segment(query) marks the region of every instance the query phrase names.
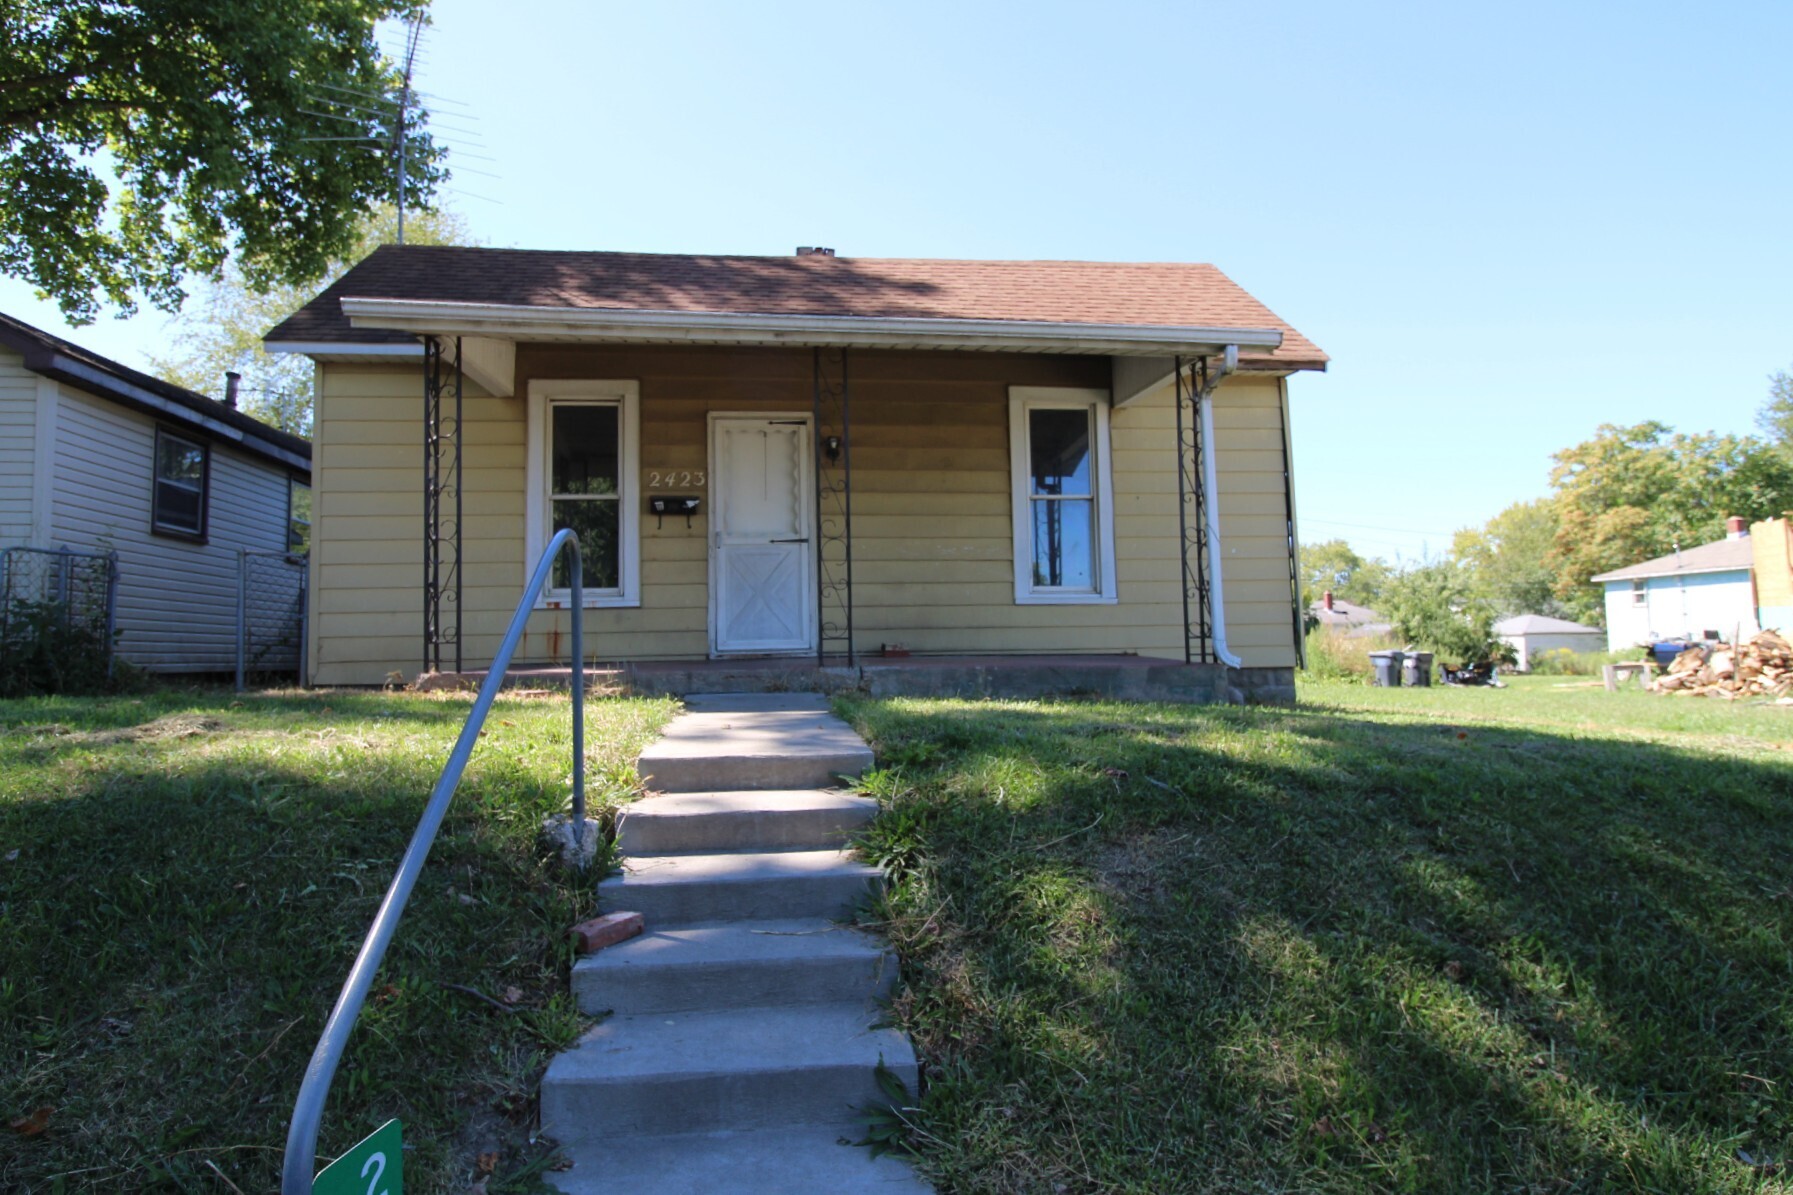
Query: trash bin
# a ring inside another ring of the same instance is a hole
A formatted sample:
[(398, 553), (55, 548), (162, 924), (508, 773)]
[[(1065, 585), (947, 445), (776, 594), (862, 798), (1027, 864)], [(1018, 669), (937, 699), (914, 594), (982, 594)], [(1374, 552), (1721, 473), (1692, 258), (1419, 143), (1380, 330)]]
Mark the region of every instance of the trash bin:
[(1666, 670), (1680, 654), (1692, 645), (1685, 641), (1660, 641), (1651, 645), (1650, 651), (1658, 666)]
[(1398, 650), (1369, 652), (1374, 672), (1373, 684), (1378, 687), (1399, 687), (1402, 679), (1402, 669), (1405, 652)]
[(1412, 687), (1429, 687), (1432, 677), (1434, 653), (1428, 652), (1412, 652), (1406, 654), (1402, 667), (1402, 680), (1405, 685)]

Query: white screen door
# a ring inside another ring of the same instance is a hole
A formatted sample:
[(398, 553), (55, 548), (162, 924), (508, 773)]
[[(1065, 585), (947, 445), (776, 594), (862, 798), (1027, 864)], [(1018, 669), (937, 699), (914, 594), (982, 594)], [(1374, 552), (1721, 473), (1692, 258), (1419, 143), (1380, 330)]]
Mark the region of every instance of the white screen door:
[(815, 647), (811, 466), (808, 421), (799, 418), (715, 416), (712, 422), (711, 516), (712, 642), (715, 654), (808, 652)]

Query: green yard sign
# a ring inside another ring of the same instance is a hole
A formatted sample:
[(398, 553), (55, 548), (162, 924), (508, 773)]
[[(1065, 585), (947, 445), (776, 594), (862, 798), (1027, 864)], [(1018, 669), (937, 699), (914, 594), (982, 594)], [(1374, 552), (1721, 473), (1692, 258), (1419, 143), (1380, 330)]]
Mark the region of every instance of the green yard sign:
[(313, 1184), (313, 1195), (402, 1195), (402, 1151), (400, 1122), (393, 1118), (344, 1154), (318, 1174)]

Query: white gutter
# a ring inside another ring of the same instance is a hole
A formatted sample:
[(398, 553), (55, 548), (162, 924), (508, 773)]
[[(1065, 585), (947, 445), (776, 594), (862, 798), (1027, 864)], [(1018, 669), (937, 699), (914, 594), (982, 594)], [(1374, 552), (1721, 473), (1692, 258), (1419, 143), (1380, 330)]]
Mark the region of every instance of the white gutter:
[[(564, 336), (589, 341), (663, 341), (714, 344), (788, 344), (796, 346), (912, 347), (918, 343), (946, 348), (1132, 355), (1208, 355), (1230, 346), (1269, 350), (1281, 346), (1283, 334), (1279, 329), (1072, 323), (1040, 321), (796, 315), (578, 308), (344, 297), (340, 307), (356, 328), (404, 331), (424, 335), (468, 335), (518, 339)], [(337, 352), (337, 348), (316, 344), (304, 346), (312, 352)], [(305, 351), (283, 345), (283, 351)]]
[(297, 354), (386, 358), (398, 360), (419, 359), (425, 354), (422, 343), (399, 343), (377, 344), (347, 342), (293, 341), (289, 342), (264, 342), (263, 347), (268, 354)]
[(1220, 368), (1209, 375), (1206, 385), (1198, 393), (1199, 416), (1201, 427), (1204, 500), (1204, 519), (1206, 523), (1211, 601), (1211, 634), (1216, 657), (1232, 669), (1244, 668), (1242, 661), (1230, 651), (1226, 641), (1225, 601), (1218, 507), (1218, 488), (1215, 439), (1212, 411), (1212, 393), (1221, 380), (1237, 368), (1238, 345), (1228, 343), (1224, 349), (1224, 357)]

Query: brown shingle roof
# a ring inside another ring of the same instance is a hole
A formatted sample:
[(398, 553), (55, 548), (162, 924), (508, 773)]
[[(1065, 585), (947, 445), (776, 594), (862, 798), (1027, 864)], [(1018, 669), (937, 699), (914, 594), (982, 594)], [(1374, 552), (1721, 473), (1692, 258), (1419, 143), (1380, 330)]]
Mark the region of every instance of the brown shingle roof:
[(1272, 353), (1247, 354), (1247, 360), (1274, 369), (1324, 369), (1327, 355), (1216, 268), (1203, 264), (719, 256), (388, 245), (380, 248), (266, 336), (268, 342), (379, 343), (415, 341), (405, 333), (352, 328), (339, 307), (343, 297), (459, 302), (534, 307), (850, 317), (893, 317), (1181, 327), (1279, 328), (1284, 343)]
[(243, 435), (231, 441), (244, 450), (288, 466), (294, 463), (280, 456), (281, 452), (309, 463), (311, 442), (265, 423), (209, 397), (136, 370), (4, 313), (0, 313), (0, 346), (19, 353), (26, 368), (134, 408), (143, 408), (144, 394), (172, 405), (176, 411), (155, 413), (173, 417), (203, 430), (205, 420), (225, 424)]

